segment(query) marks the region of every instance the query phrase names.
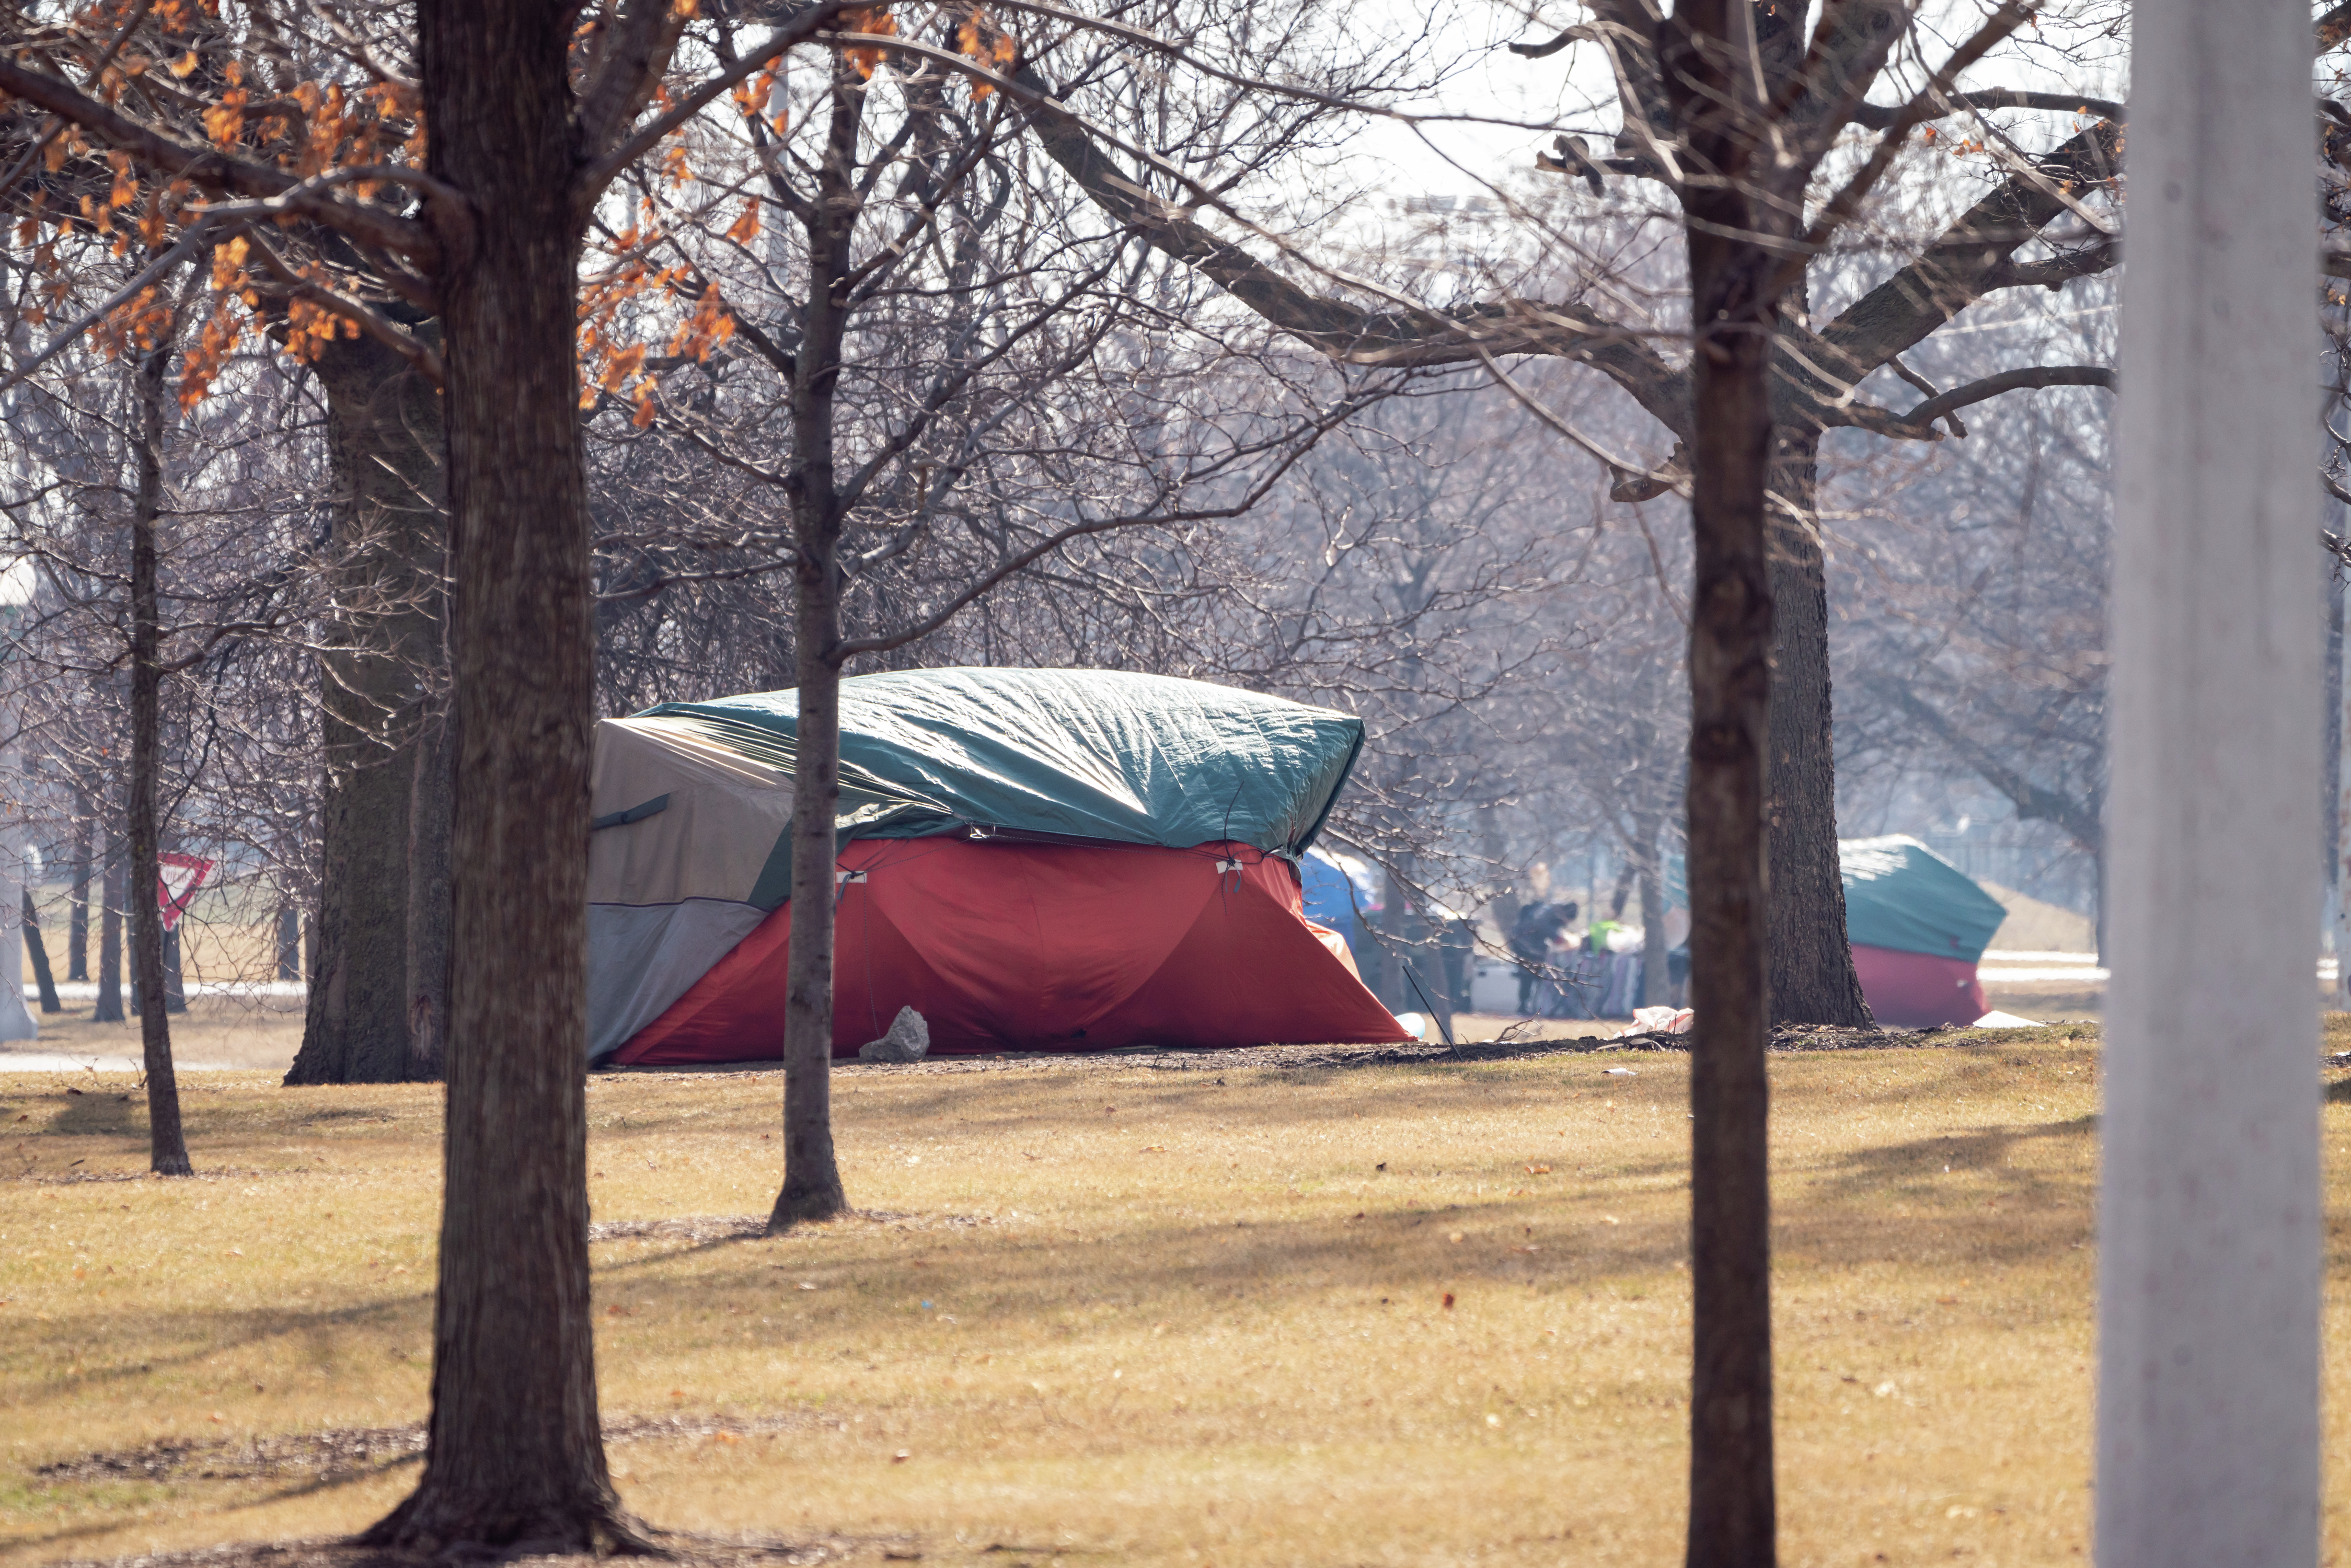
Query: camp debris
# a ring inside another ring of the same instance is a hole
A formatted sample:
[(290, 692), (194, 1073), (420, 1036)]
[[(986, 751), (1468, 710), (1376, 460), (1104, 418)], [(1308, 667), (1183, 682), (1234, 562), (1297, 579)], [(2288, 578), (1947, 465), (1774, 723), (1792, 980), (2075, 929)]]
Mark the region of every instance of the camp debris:
[[(836, 818), (834, 1054), (853, 1055), (908, 1007), (921, 1014), (934, 1051), (1398, 1040), (1407, 1034), (1361, 983), (1343, 937), (1302, 917), (1299, 870), (1362, 747), (1362, 722), (1335, 711), (1196, 681), (1121, 672), (987, 668), (889, 672), (848, 678), (840, 687), (841, 789)], [(798, 694), (788, 691), (657, 707), (598, 726), (590, 847), (590, 1057), (642, 1064), (777, 1059), (782, 1047)]]
[(1971, 1023), (1989, 1012), (1977, 970), (1978, 960), (2007, 915), (2007, 909), (1970, 878), (1913, 837), (1895, 835), (1839, 841), (1848, 935), (1857, 975), (1874, 1018), (1882, 1025), (1914, 1028)]

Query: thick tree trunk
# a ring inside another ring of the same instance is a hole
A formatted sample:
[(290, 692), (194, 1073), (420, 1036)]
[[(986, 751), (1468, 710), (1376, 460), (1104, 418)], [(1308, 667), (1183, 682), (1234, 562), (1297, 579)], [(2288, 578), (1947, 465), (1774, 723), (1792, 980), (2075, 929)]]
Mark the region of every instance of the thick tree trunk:
[(22, 918), (28, 956), (34, 970), (41, 1011), (45, 1014), (57, 1014), (62, 1011), (46, 946), (39, 929), (36, 909), (30, 889), (26, 887), (22, 895)]
[(811, 264), (793, 393), (794, 459), (789, 486), (795, 538), (796, 673), (799, 683), (786, 1030), (785, 1174), (768, 1227), (772, 1234), (799, 1220), (828, 1218), (848, 1208), (830, 1124), (839, 770), (840, 545), (842, 519), (835, 475), (834, 399), (849, 303), (847, 292), (859, 199), (852, 177), (864, 92), (848, 62), (835, 57), (825, 160), (808, 234)]
[[(439, 714), (446, 541), (442, 478), (442, 398), (386, 347), (366, 337), (337, 341), (321, 354), (315, 371), (327, 398), (343, 622), (333, 633), (343, 647), (323, 659), (327, 771), (321, 807), (320, 969), (308, 996), (304, 1039), (287, 1083), (392, 1082), (439, 1076), (445, 1025), (449, 773)], [(413, 973), (409, 957), (421, 934), (426, 967)]]
[(110, 813), (99, 874), (101, 905), (99, 977), (92, 1021), (117, 1022), (126, 1019), (122, 989), (122, 919), (124, 875), (122, 843)]
[(75, 789), (75, 822), (74, 856), (67, 941), (68, 981), (88, 982), (89, 891), (91, 875), (92, 807), (86, 790)]
[(1850, 948), (1838, 853), (1824, 558), (1817, 528), (1818, 432), (1780, 434), (1771, 490), (1802, 510), (1801, 519), (1775, 514), (1771, 520), (1771, 571), (1773, 609), (1769, 800), (1771, 1016), (1773, 1020), (1865, 1027), (1875, 1023), (1857, 979)]
[(157, 896), (161, 749), (160, 704), (161, 667), (156, 521), (160, 507), (164, 380), (171, 354), (165, 346), (142, 357), (135, 372), (141, 430), (131, 532), (131, 764), (128, 804), (132, 953), (140, 989), (148, 1003), (140, 1013), (151, 1130), (151, 1169), (161, 1176), (192, 1175), (182, 1124), (165, 1006), (163, 935)]
[(405, 971), (408, 991), (408, 1066), (411, 1078), (437, 1081), (446, 1071), (452, 927), (451, 814), (454, 802), (455, 728), (444, 708), (427, 717), (409, 747), (415, 772), (409, 798), (408, 884)]
[(609, 1552), (643, 1543), (611, 1491), (600, 1436), (587, 1237), (585, 1089), (586, 852), (593, 691), (590, 542), (577, 401), (574, 296), (580, 237), (568, 51), (575, 11), (558, 5), (423, 0), (417, 11), (429, 172), (458, 192), (468, 223), (436, 220), (446, 378), (447, 480), (455, 591), (450, 639), (456, 739), (444, 1204), (427, 1458), (415, 1492), (370, 1533), (374, 1542), (455, 1555), (459, 1546), (527, 1552)]
[(1778, 304), (1766, 285), (1776, 260), (1750, 236), (1787, 222), (1746, 185), (1756, 131), (1751, 22), (1731, 0), (1683, 0), (1660, 37), (1667, 80), (1695, 163), (1714, 174), (1684, 191), (1692, 318), (1694, 596), (1688, 669), (1691, 700), (1687, 873), (1693, 918), (1692, 1187), (1693, 1367), (1687, 1563), (1690, 1568), (1768, 1568), (1777, 1561), (1771, 1343), (1768, 1145), (1769, 889), (1765, 815), (1774, 612), (1763, 508), (1773, 449), (1768, 370)]

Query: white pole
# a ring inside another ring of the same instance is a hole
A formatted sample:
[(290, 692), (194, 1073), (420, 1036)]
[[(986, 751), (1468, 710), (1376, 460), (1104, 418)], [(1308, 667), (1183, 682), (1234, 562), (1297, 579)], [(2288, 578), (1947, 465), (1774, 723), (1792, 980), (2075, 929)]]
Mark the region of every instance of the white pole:
[(2113, 943), (2101, 1217), (2097, 1556), (2111, 1568), (2207, 1568), (2222, 1563), (2306, 1568), (2316, 1561), (2319, 1274), (2318, 1082), (2310, 913), (2317, 908), (2320, 657), (2315, 431), (2317, 335), (2310, 11), (2303, 0), (2142, 0), (2134, 7), (2112, 646), (2108, 930)]
[[(2328, 903), (2333, 924), (2333, 946), (2336, 959), (2338, 979), (2327, 1005), (2334, 1010), (2351, 1009), (2351, 681), (2343, 680), (2342, 647), (2338, 640), (2335, 649), (2338, 662), (2334, 681), (2337, 704), (2333, 727), (2337, 742), (2335, 856)], [(2346, 602), (2346, 585), (2329, 570), (2329, 593), (2334, 612), (2339, 616), (2351, 609)], [(2351, 518), (2338, 506), (2331, 521), (2337, 529), (2351, 526)]]

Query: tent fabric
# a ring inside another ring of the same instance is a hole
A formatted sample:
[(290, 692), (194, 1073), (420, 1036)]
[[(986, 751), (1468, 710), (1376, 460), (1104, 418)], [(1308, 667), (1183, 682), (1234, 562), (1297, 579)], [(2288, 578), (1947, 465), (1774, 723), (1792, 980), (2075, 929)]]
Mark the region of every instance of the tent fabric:
[[(1384, 1043), (1410, 1038), (1300, 912), (1299, 883), (1289, 864), (1251, 846), (1218, 842), (1184, 849), (936, 839), (852, 841), (839, 858), (844, 879), (836, 915), (834, 1055), (848, 1056), (882, 1033), (903, 1005), (924, 1014), (935, 1053), (1098, 1049), (1127, 1045), (1236, 1046), (1279, 1040)], [(616, 1055), (618, 1063), (650, 1065), (779, 1059), (783, 1048), (789, 904), (774, 912)]]
[[(1114, 671), (955, 668), (875, 673), (842, 682), (841, 703), (842, 781), (867, 793), (872, 817), (854, 837), (921, 837), (964, 829), (1180, 848), (1225, 840), (1295, 856), (1310, 847), (1363, 742), (1363, 723), (1347, 714), (1202, 682)], [(788, 773), (796, 743), (797, 691), (784, 691), (653, 707), (643, 717), (675, 720), (717, 745)]]
[(1897, 835), (1843, 841), (1839, 843), (1849, 941), (1856, 946), (1960, 960), (1972, 967), (2006, 916), (2006, 909), (1970, 879), (1914, 838)]
[[(912, 988), (956, 1019), (1000, 1002), (1011, 1011), (984, 1030), (975, 1014), (946, 1038), (1094, 1040), (1103, 1022), (1161, 1040), (1395, 1038), (1393, 1021), (1300, 913), (1292, 862), (1310, 847), (1363, 742), (1361, 721), (1336, 712), (1202, 683), (1112, 672), (947, 669), (861, 675), (841, 683), (843, 778), (835, 832), (843, 869), (882, 843), (914, 858), (935, 851), (1062, 847), (1127, 858), (1048, 878), (1039, 866), (1082, 863), (990, 858), (935, 892), (956, 908), (994, 913), (950, 919), (947, 907), (889, 922), (861, 965), (899, 943), (904, 972), (935, 976)], [(589, 950), (591, 1061), (653, 1035), (683, 1040), (686, 1014), (708, 1014), (702, 1051), (730, 1029), (750, 1054), (762, 1029), (752, 1002), (712, 1004), (779, 952), (787, 930), (797, 695), (788, 691), (662, 707), (599, 726), (590, 793)], [(1223, 977), (1195, 976), (1216, 1002), (1151, 989), (1153, 978), (1194, 936), (1200, 922), (1137, 856), (1145, 848), (1195, 865), (1236, 858), (1289, 887), (1259, 886), (1250, 919), (1270, 926), (1263, 954), (1236, 953)], [(1060, 946), (1018, 957), (981, 929), (1008, 904), (1036, 905), (1029, 925)], [(989, 965), (1041, 973), (1061, 990), (1008, 1001)], [(845, 883), (840, 952), (849, 952), (851, 917), (872, 915), (892, 895)]]
[(1989, 1010), (1973, 958), (1958, 959), (1855, 943), (1852, 949), (1856, 973), (1873, 1015), (1879, 1024), (1905, 1028), (1925, 1028), (1941, 1024), (1969, 1024)]

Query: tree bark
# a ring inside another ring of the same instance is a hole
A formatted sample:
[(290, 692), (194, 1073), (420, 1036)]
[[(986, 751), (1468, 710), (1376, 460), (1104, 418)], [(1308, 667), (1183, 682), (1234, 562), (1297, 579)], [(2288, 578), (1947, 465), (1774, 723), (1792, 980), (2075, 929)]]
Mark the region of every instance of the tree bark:
[(1479, 805), (1478, 811), (1482, 855), (1499, 890), (1489, 902), (1488, 910), (1499, 936), (1506, 942), (1515, 925), (1521, 905), (1516, 883), (1501, 883), (1507, 855), (1498, 806), (1489, 802)]
[(426, 717), (411, 745), (415, 780), (411, 788), (408, 848), (409, 892), (405, 936), (409, 1076), (414, 1079), (439, 1080), (446, 1071), (452, 925), (451, 816), (454, 801), (454, 726), (444, 708)]
[(130, 882), (134, 967), (145, 1005), (140, 1013), (151, 1129), (151, 1169), (158, 1175), (186, 1176), (193, 1174), (181, 1119), (164, 998), (163, 934), (158, 899), (158, 811), (161, 752), (160, 706), (161, 666), (157, 518), (161, 503), (164, 382), (171, 356), (168, 342), (141, 357), (135, 373), (140, 425), (131, 533), (131, 757), (129, 789)]
[(807, 226), (811, 264), (792, 395), (795, 452), (788, 487), (795, 533), (796, 673), (799, 683), (786, 1030), (785, 1174), (769, 1221), (770, 1233), (847, 1209), (830, 1122), (840, 743), (839, 716), (841, 508), (835, 473), (834, 401), (848, 312), (852, 240), (860, 206), (853, 173), (864, 95), (850, 64), (835, 56), (825, 159), (818, 175), (819, 193)]
[(101, 904), (99, 982), (92, 1019), (98, 1022), (118, 1022), (126, 1019), (122, 989), (122, 919), (124, 874), (121, 840), (110, 812), (99, 874)]
[(181, 925), (176, 923), (163, 931), (162, 946), (162, 994), (167, 1013), (184, 1014), (187, 1009), (184, 982), (183, 934)]
[(369, 1533), (371, 1542), (434, 1552), (492, 1546), (518, 1554), (632, 1550), (644, 1542), (611, 1491), (600, 1436), (587, 1236), (585, 1089), (586, 869), (593, 693), (590, 552), (577, 396), (575, 281), (581, 232), (569, 54), (574, 10), (558, 4), (422, 0), (417, 12), (428, 172), (462, 196), (432, 209), (439, 245), (453, 598), (450, 643), (455, 711), (454, 885), (443, 1215), (427, 1459), (416, 1490)]
[(92, 815), (89, 793), (78, 788), (74, 791), (75, 810), (74, 856), (67, 943), (68, 981), (88, 982), (89, 890), (91, 874)]
[(1777, 1560), (1771, 1351), (1768, 1165), (1769, 882), (1765, 814), (1774, 612), (1764, 517), (1774, 431), (1768, 377), (1778, 304), (1766, 283), (1777, 263), (1754, 236), (1787, 224), (1748, 182), (1761, 106), (1754, 100), (1752, 26), (1734, 0), (1683, 0), (1659, 34), (1668, 90), (1695, 167), (1713, 172), (1683, 192), (1692, 310), (1694, 596), (1688, 670), (1692, 706), (1687, 867), (1693, 917), (1692, 1194), (1693, 1361), (1687, 1563), (1690, 1568), (1767, 1568)]
[(1773, 607), (1769, 807), (1771, 1018), (1775, 1020), (1869, 1028), (1875, 1021), (1860, 987), (1851, 953), (1838, 851), (1824, 559), (1817, 524), (1818, 431), (1782, 431), (1778, 437), (1771, 491), (1798, 509), (1799, 517), (1771, 514), (1770, 570)]
[[(444, 667), (444, 570), (447, 540), (442, 497), (442, 398), (386, 346), (363, 337), (338, 340), (321, 353), (315, 372), (326, 397), (343, 621), (332, 635), (343, 646), (322, 660), (326, 774), (321, 807), (320, 968), (307, 998), (304, 1039), (287, 1083), (394, 1082), (439, 1076), (445, 1024), (449, 772), (441, 737), (437, 672)], [(412, 973), (410, 956), (422, 935), (425, 967)]]
[(41, 1011), (45, 1014), (57, 1014), (62, 1010), (45, 944), (39, 930), (37, 913), (30, 889), (26, 887), (22, 894), (22, 917), (28, 955), (34, 970)]
[(1645, 813), (1635, 817), (1635, 831), (1640, 840), (1637, 882), (1644, 932), (1643, 966), (1643, 1004), (1649, 1006), (1664, 1005), (1669, 1000), (1669, 970), (1665, 927), (1664, 878), (1658, 845), (1662, 822), (1656, 813)]

